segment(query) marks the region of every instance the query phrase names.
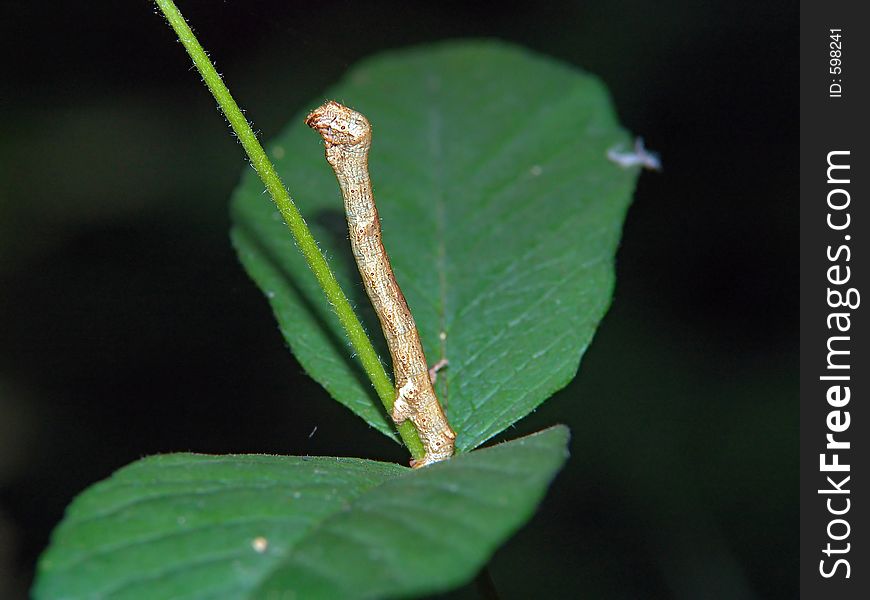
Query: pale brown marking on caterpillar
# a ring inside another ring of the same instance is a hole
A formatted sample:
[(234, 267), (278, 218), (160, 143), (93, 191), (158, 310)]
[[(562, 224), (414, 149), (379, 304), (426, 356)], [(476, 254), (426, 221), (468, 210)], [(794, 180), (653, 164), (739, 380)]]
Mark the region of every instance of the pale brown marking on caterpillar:
[(371, 140), (371, 127), (365, 116), (334, 101), (329, 101), (309, 114), (305, 123), (319, 132), (325, 143), (327, 160), (334, 170), (343, 195), (351, 245), (366, 291), (380, 321), (392, 359), (396, 389), (396, 396), (391, 417), (397, 425), (409, 419), (417, 430), (425, 450), (422, 460), (411, 460), (411, 466), (416, 468), (449, 458), (453, 455), (455, 434), (449, 425), (434, 390), (416, 325), (393, 273), (388, 256), (382, 244), (380, 222), (374, 199), (367, 164)]

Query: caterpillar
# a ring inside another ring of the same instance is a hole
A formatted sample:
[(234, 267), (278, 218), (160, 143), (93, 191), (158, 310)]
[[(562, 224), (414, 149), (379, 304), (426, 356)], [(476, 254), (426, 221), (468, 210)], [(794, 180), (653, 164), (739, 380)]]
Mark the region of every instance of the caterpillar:
[(391, 417), (397, 425), (409, 420), (414, 424), (425, 450), (424, 458), (411, 461), (411, 467), (418, 468), (453, 456), (455, 437), (435, 393), (417, 328), (404, 296), (396, 280), (381, 238), (381, 228), (368, 170), (368, 155), (372, 139), (370, 123), (363, 114), (330, 100), (311, 112), (306, 119), (306, 124), (317, 131), (325, 142), (327, 160), (334, 171), (343, 196), (351, 246), (365, 289), (379, 319), (392, 359), (396, 394)]

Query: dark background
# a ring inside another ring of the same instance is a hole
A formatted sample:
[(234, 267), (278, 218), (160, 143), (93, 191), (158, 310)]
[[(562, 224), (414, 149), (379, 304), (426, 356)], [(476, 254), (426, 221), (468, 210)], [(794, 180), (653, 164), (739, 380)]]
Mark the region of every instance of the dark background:
[[(619, 251), (617, 294), (574, 383), (506, 434), (511, 438), (560, 421), (572, 426), (572, 457), (532, 522), (495, 555), (490, 570), (504, 598), (796, 598), (798, 553), (797, 283), (798, 13), (791, 2), (502, 2), (497, 8), (478, 3), (218, 1), (181, 0), (183, 10), (263, 138), (268, 139), (358, 59), (378, 50), (457, 36), (498, 36), (568, 61), (598, 74), (609, 86), (623, 124), (664, 156), (664, 173), (643, 173)], [(404, 461), (405, 453), (327, 397), (288, 354), (266, 302), (238, 264), (228, 240), (227, 198), (246, 165), (241, 152), (168, 26), (147, 1), (102, 3), (3, 3), (0, 24), (0, 345), (0, 598), (24, 596), (38, 555), (72, 496), (117, 468), (147, 454), (173, 451), (338, 454)]]

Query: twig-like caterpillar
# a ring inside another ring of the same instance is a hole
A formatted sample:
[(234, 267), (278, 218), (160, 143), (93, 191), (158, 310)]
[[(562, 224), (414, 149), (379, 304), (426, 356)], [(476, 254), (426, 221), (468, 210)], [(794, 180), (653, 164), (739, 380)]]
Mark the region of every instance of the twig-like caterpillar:
[(425, 450), (424, 459), (411, 461), (411, 467), (419, 467), (449, 458), (453, 455), (455, 434), (450, 427), (434, 391), (416, 324), (394, 276), (389, 259), (382, 243), (379, 216), (375, 205), (367, 163), (371, 140), (371, 127), (365, 116), (334, 101), (329, 101), (312, 112), (305, 121), (308, 125), (319, 132), (325, 142), (327, 160), (334, 170), (343, 195), (352, 249), (367, 293), (380, 321), (392, 358), (396, 391), (396, 397), (391, 417), (398, 425), (409, 419), (417, 429)]

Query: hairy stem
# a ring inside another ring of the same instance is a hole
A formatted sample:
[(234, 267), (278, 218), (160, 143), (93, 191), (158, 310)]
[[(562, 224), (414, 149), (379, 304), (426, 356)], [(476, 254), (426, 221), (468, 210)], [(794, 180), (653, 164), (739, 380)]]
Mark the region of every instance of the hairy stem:
[[(336, 314), (388, 414), (392, 413), (395, 390), (373, 346), (302, 217), (247, 120), (173, 1), (169, 0), (155, 0), (186, 50), (237, 136), (257, 173), (271, 196), (300, 249)], [(424, 450), (418, 434), (411, 422), (407, 421), (396, 428), (414, 459), (423, 459)]]

